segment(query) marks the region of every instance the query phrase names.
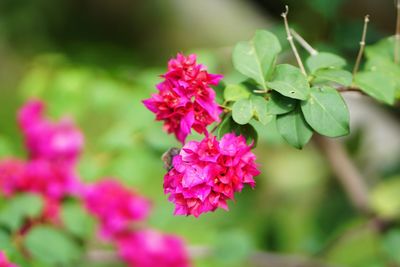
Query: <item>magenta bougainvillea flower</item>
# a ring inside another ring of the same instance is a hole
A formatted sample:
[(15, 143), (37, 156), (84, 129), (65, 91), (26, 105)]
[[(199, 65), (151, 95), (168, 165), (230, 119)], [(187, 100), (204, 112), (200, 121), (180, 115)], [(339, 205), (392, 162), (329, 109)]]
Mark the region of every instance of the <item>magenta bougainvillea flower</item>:
[(164, 121), (164, 130), (170, 133), (174, 133), (177, 139), (183, 143), (188, 135), (192, 128), (199, 133), (206, 133), (206, 127), (214, 122), (219, 121), (219, 117), (221, 110), (215, 100), (216, 96), (215, 91), (209, 86), (217, 85), (222, 78), (222, 75), (209, 74), (204, 66), (196, 63), (196, 55), (190, 55), (186, 57), (182, 54), (178, 54), (176, 59), (171, 59), (168, 64), (168, 70), (166, 74), (162, 75), (164, 81), (157, 85), (158, 93), (153, 94), (151, 98), (143, 101), (144, 104), (148, 109), (156, 114), (156, 120)]
[(12, 158), (8, 158), (0, 161), (0, 195), (8, 197), (13, 195), (19, 188), (19, 184), (24, 175), (25, 167), (25, 163), (20, 160)]
[(118, 251), (122, 259), (129, 264), (130, 267), (189, 267), (190, 265), (187, 253), (183, 241), (179, 238), (175, 236), (163, 234), (153, 230), (146, 229), (131, 233), (127, 235), (120, 237), (117, 242)]
[(17, 265), (10, 263), (7, 258), (5, 254), (1, 251), (0, 252), (0, 267), (17, 267)]
[(37, 193), (51, 199), (61, 199), (67, 195), (76, 194), (79, 188), (79, 183), (77, 177), (69, 165), (58, 162), (53, 162), (42, 159), (37, 159), (35, 160), (31, 160), (26, 163), (24, 175), (19, 184), (19, 188), (23, 191)]
[(101, 227), (101, 233), (103, 237), (107, 239), (112, 238), (130, 229), (133, 223), (146, 219), (150, 210), (150, 205), (149, 201), (131, 190), (125, 187), (116, 180), (106, 179), (94, 184), (86, 186), (86, 188), (83, 196), (85, 204), (88, 210), (99, 219)]
[(248, 184), (252, 187), (256, 186), (253, 177), (259, 174), (255, 161), (256, 157), (251, 151), (252, 145), (247, 145), (244, 137), (233, 134), (225, 134), (219, 142), (215, 136), (209, 135), (204, 138), (201, 142), (195, 141), (191, 141), (184, 145), (179, 154), (173, 158), (173, 168), (164, 176), (164, 190), (166, 194), (170, 194), (169, 200), (175, 204), (175, 215), (193, 215), (197, 217), (201, 214), (206, 212), (213, 211), (220, 207), (227, 210), (227, 200), (234, 200), (234, 193), (242, 191), (244, 184)]
[(66, 196), (78, 193), (80, 186), (78, 179), (69, 166), (59, 162), (53, 162), (42, 159), (31, 160), (27, 162), (23, 162), (15, 159), (5, 159), (0, 162), (0, 191), (4, 196), (9, 197), (16, 193), (28, 192), (37, 194), (43, 197), (44, 205), (43, 218), (47, 220), (58, 221), (59, 207), (61, 200)]
[(84, 139), (82, 134), (78, 128), (74, 124), (70, 118), (64, 118), (57, 122), (48, 121), (44, 116), (44, 105), (41, 101), (33, 100), (26, 103), (19, 112), (18, 117), (18, 121), (24, 135), (27, 148), (32, 159), (43, 158), (50, 160), (65, 161), (72, 163), (75, 163), (83, 147)]

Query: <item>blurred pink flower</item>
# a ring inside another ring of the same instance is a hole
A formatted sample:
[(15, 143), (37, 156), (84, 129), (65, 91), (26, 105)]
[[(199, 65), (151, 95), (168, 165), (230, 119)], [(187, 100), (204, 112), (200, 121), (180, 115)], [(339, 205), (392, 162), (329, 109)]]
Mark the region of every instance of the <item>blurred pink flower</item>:
[(183, 143), (190, 132), (192, 128), (199, 133), (206, 133), (206, 127), (214, 122), (219, 121), (219, 117), (221, 110), (215, 100), (216, 96), (215, 91), (209, 86), (217, 85), (222, 78), (222, 75), (217, 75), (208, 73), (205, 66), (196, 63), (196, 55), (192, 54), (187, 57), (179, 53), (176, 59), (171, 59), (168, 64), (168, 69), (167, 73), (161, 76), (166, 80), (157, 85), (158, 93), (153, 94), (151, 98), (143, 101), (144, 105), (151, 111), (156, 114), (156, 120), (164, 121), (164, 130), (170, 133), (174, 133), (177, 139)]
[(18, 116), (18, 121), (24, 135), (27, 148), (31, 159), (44, 158), (49, 160), (66, 161), (71, 163), (75, 163), (82, 150), (84, 142), (84, 137), (80, 131), (69, 118), (63, 118), (57, 123), (47, 120), (44, 116), (44, 104), (39, 101), (29, 101), (20, 109)]
[(23, 178), (19, 182), (19, 188), (21, 191), (37, 193), (51, 199), (61, 199), (68, 195), (75, 194), (79, 185), (78, 178), (69, 166), (60, 162), (53, 162), (42, 159), (30, 160), (26, 165)]
[(17, 159), (9, 158), (5, 158), (7, 159), (0, 160), (0, 195), (2, 194), (7, 197), (12, 196), (18, 189), (18, 185), (23, 176), (25, 168), (25, 163)]
[(129, 230), (133, 222), (137, 222), (146, 219), (150, 210), (150, 202), (146, 199), (140, 196), (133, 191), (125, 187), (116, 180), (106, 179), (95, 184), (89, 185), (86, 187), (83, 198), (87, 209), (99, 219), (101, 227), (101, 233), (104, 238), (113, 238), (121, 233)]
[(17, 267), (17, 265), (10, 263), (7, 258), (5, 254), (1, 251), (0, 252), (0, 267)]
[(166, 194), (170, 194), (169, 200), (175, 204), (175, 215), (193, 215), (197, 217), (202, 213), (216, 210), (218, 207), (228, 210), (227, 200), (234, 200), (234, 193), (242, 191), (244, 184), (248, 184), (252, 187), (256, 186), (253, 177), (259, 174), (255, 161), (256, 157), (251, 151), (252, 146), (247, 145), (244, 137), (233, 134), (226, 134), (219, 142), (215, 137), (210, 135), (205, 137), (201, 142), (193, 141), (189, 142), (181, 149), (180, 154), (173, 158), (173, 168), (164, 176), (164, 190)]
[(128, 234), (119, 238), (117, 242), (118, 251), (123, 260), (128, 263), (132, 267), (189, 267), (190, 265), (187, 253), (185, 249), (183, 241), (179, 238), (175, 236), (162, 234), (156, 231), (147, 229), (131, 233)]

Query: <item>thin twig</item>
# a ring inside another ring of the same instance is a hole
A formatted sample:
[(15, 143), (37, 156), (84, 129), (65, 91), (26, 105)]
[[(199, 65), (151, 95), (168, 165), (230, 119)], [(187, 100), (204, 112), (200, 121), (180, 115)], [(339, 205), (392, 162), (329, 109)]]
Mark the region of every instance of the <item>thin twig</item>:
[(366, 36), (368, 25), (369, 19), (369, 15), (366, 15), (364, 19), (364, 24), (362, 36), (360, 43), (360, 48), (357, 57), (354, 67), (353, 72), (353, 78), (357, 72), (358, 72), (362, 57), (364, 52)]
[(397, 14), (396, 29), (394, 51), (394, 62), (397, 64), (399, 61), (399, 57), (400, 39), (400, 0), (397, 0), (396, 6)]
[(314, 56), (318, 54), (319, 52), (315, 49), (299, 34), (293, 29), (290, 29), (291, 33), (298, 43), (312, 56)]
[(358, 169), (356, 167), (344, 148), (338, 141), (318, 135), (316, 135), (314, 139), (315, 143), (317, 146), (325, 156), (337, 178), (343, 187), (354, 207), (363, 213), (369, 215), (371, 214), (369, 204), (368, 189), (367, 185)]
[(287, 17), (289, 10), (288, 6), (286, 4), (285, 9), (286, 7), (286, 11), (280, 15), (283, 17), (286, 31), (287, 35), (287, 39), (289, 42), (298, 64), (300, 68), (302, 73), (306, 76), (307, 76), (303, 63), (299, 55), (296, 47), (293, 41), (293, 37), (291, 34), (288, 22)]

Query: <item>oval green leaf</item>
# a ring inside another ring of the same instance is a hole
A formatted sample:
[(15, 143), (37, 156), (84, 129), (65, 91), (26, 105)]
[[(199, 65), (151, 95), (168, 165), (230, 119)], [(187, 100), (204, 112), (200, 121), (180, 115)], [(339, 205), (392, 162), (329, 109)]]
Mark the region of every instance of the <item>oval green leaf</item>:
[(284, 96), (276, 92), (271, 92), (270, 97), (267, 102), (267, 113), (270, 114), (274, 115), (283, 114), (287, 113), (291, 111), (295, 108), (297, 100), (287, 97)]
[(345, 66), (346, 65), (346, 61), (341, 57), (337, 55), (331, 53), (321, 52), (316, 55), (312, 56), (311, 56), (306, 60), (306, 64), (311, 73), (313, 73), (318, 70), (320, 69), (333, 68), (341, 68)]
[(232, 109), (232, 114), (233, 120), (239, 124), (243, 125), (248, 123), (251, 119), (253, 116), (253, 108), (250, 99), (241, 99), (239, 100), (233, 104)]
[(224, 90), (224, 100), (229, 102), (230, 101), (236, 101), (241, 99), (245, 99), (249, 97), (251, 93), (249, 91), (246, 87), (246, 86), (239, 84), (230, 84), (226, 86)]
[(316, 71), (314, 75), (315, 75), (316, 81), (320, 80), (324, 80), (334, 82), (338, 84), (346, 86), (350, 86), (353, 78), (351, 73), (348, 71), (340, 69), (321, 69)]
[(80, 253), (78, 246), (70, 239), (60, 231), (50, 227), (44, 226), (40, 226), (35, 228), (28, 233), (26, 237), (25, 242), (26, 247), (35, 259), (41, 262), (52, 264), (63, 264), (70, 263), (75, 260), (79, 259)]
[(339, 93), (335, 89), (325, 86), (321, 88), (315, 87), (311, 88), (311, 95), (309, 99), (301, 103), (301, 108), (307, 122), (316, 132), (329, 137), (336, 137), (346, 135), (349, 133), (349, 112), (345, 102)]
[(369, 71), (363, 72), (358, 73), (355, 77), (355, 84), (364, 92), (370, 96), (378, 100), (391, 105), (394, 104), (395, 98), (396, 87), (395, 86), (395, 81), (391, 80), (389, 75), (383, 72), (379, 71)]
[(248, 42), (241, 42), (236, 45), (233, 52), (233, 65), (239, 72), (248, 77), (253, 79), (264, 89), (266, 89), (266, 80), (272, 71), (273, 67), (275, 63), (276, 57), (281, 50), (281, 46), (276, 36), (268, 31), (258, 30), (252, 40)]
[(310, 89), (309, 84), (306, 77), (302, 73), (299, 69), (291, 65), (286, 64), (282, 64), (277, 66), (274, 73), (271, 81), (267, 83), (268, 87), (276, 91), (285, 96), (296, 99), (305, 100), (308, 98)]
[(282, 115), (278, 115), (276, 121), (278, 130), (281, 135), (288, 143), (296, 148), (301, 149), (308, 143), (311, 138), (313, 134), (312, 130), (305, 120), (299, 106), (290, 112)]

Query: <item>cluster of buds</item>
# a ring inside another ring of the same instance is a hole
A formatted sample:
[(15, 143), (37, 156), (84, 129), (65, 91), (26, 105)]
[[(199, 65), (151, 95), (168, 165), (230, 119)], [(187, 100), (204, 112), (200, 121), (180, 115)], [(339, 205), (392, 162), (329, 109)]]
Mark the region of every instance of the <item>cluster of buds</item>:
[[(169, 133), (174, 133), (177, 139), (183, 143), (183, 147), (179, 153), (174, 153), (168, 172), (164, 178), (164, 192), (170, 195), (169, 200), (175, 204), (175, 215), (192, 215), (196, 217), (205, 212), (214, 211), (218, 208), (228, 209), (227, 200), (234, 199), (234, 192), (240, 192), (245, 184), (255, 187), (255, 182), (253, 177), (259, 174), (255, 162), (256, 157), (251, 151), (252, 145), (247, 145), (243, 136), (237, 136), (233, 133), (226, 134), (219, 140), (206, 130), (208, 125), (220, 122), (221, 109), (216, 101), (216, 93), (210, 86), (218, 84), (223, 75), (209, 74), (204, 66), (196, 63), (196, 55), (190, 55), (186, 57), (179, 53), (176, 59), (170, 59), (167, 73), (161, 76), (165, 80), (157, 85), (158, 93), (143, 102), (148, 109), (156, 114), (156, 120), (164, 121), (164, 129)], [(204, 139), (200, 141), (192, 141), (185, 143), (187, 137), (191, 132), (191, 128), (204, 135)]]

